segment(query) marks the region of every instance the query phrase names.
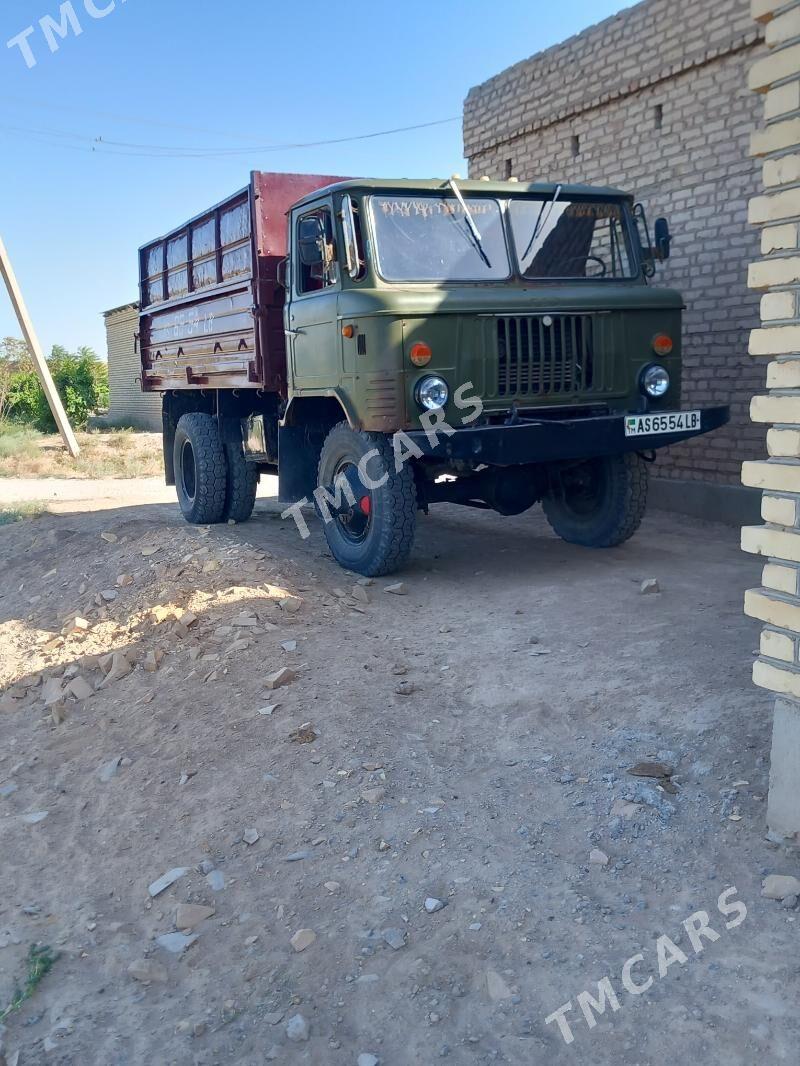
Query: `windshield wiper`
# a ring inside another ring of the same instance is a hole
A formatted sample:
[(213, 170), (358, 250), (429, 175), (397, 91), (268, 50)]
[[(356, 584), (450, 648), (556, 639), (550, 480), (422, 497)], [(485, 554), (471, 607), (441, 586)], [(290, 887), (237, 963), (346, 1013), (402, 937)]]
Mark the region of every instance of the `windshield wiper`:
[[(556, 188), (552, 199), (548, 202), (543, 202), (530, 240), (520, 260), (520, 268), (530, 252), (539, 234), (546, 224), (561, 193), (562, 189), (562, 185), (558, 184)], [(543, 218), (546, 206), (547, 208), (547, 215)]]
[(469, 231), (474, 239), (475, 245), (481, 257), (489, 269), (493, 268), (491, 262), (484, 248), (482, 237), (470, 213), (454, 178), (450, 178), (449, 184), (461, 206), (464, 211), (466, 223)]

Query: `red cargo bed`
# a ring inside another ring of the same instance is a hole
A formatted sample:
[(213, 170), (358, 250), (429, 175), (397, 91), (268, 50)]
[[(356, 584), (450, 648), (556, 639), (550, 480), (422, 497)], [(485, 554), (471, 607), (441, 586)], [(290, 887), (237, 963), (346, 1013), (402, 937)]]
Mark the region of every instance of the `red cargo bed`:
[(143, 246), (139, 252), (140, 306), (139, 340), (143, 391), (212, 388), (249, 388), (286, 393), (286, 354), (282, 311), (285, 293), (277, 281), (277, 265), (286, 254), (287, 212), (293, 203), (310, 192), (343, 179), (333, 176), (255, 172), (248, 186), (159, 239)]

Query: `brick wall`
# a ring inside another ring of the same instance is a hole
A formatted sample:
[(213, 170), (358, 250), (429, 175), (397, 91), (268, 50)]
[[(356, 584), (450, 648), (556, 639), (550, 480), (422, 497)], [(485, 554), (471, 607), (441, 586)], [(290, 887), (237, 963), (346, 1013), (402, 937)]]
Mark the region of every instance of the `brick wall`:
[(661, 214), (668, 216), (674, 236), (672, 257), (655, 282), (680, 289), (687, 305), (684, 320), (684, 407), (730, 402), (733, 422), (722, 431), (661, 452), (657, 471), (660, 476), (736, 485), (742, 461), (763, 453), (764, 431), (748, 419), (749, 398), (763, 384), (763, 368), (747, 354), (748, 333), (758, 317), (759, 296), (747, 288), (747, 262), (759, 255), (759, 236), (747, 223), (747, 203), (760, 186), (760, 167), (748, 152), (751, 133), (761, 118), (760, 100), (747, 87), (747, 71), (764, 51), (763, 30), (751, 20), (749, 0), (647, 0), (563, 43), (518, 64), (470, 91), (464, 109), (464, 142), (471, 175), (588, 182), (616, 185), (634, 193), (646, 206), (650, 220)]
[(753, 676), (755, 683), (779, 694), (775, 712), (768, 822), (775, 838), (800, 838), (800, 240), (800, 1), (753, 0), (753, 14), (766, 23), (766, 40), (771, 54), (752, 65), (749, 75), (749, 87), (757, 92), (764, 123), (752, 136), (751, 153), (763, 169), (763, 191), (750, 201), (749, 220), (759, 227), (761, 256), (750, 267), (749, 282), (761, 299), (761, 324), (751, 331), (750, 353), (766, 370), (767, 394), (753, 397), (751, 415), (757, 425), (770, 425), (766, 442), (769, 459), (745, 462), (742, 475), (745, 484), (762, 490), (762, 516), (766, 525), (743, 529), (742, 548), (767, 558), (760, 588), (746, 592), (745, 613), (765, 623)]

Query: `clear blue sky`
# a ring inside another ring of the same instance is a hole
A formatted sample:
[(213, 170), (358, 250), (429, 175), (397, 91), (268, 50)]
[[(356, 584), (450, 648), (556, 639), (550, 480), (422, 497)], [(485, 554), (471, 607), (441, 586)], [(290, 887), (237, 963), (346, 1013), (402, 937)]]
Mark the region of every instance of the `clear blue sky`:
[[(361, 0), (286, 0), (115, 0), (71, 0), (82, 34), (50, 37), (59, 49), (51, 53), (39, 20), (51, 15), (59, 23), (62, 0), (4, 0), (0, 6), (0, 227), (44, 347), (89, 345), (106, 355), (101, 311), (137, 298), (136, 249), (142, 244), (246, 184), (250, 169), (413, 177), (464, 173), (460, 122), (352, 143), (268, 151), (251, 150), (262, 146), (339, 138), (459, 116), (467, 89), (512, 64), (630, 5), (618, 0), (562, 0), (557, 4), (525, 0), (405, 0), (401, 3)], [(11, 306), (0, 283), (0, 336), (19, 334)], [(171, 158), (153, 147), (198, 151), (247, 149), (238, 155)], [(5, 44), (32, 25), (35, 31), (25, 39), (36, 65), (28, 69), (20, 47)], [(95, 138), (118, 144), (91, 147)]]

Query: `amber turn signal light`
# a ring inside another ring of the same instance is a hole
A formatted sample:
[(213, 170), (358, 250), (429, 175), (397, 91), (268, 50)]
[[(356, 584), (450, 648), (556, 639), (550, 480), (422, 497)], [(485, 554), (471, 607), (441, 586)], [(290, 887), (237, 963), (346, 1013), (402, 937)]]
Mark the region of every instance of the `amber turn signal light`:
[(416, 366), (421, 367), (426, 366), (430, 361), (432, 357), (432, 350), (425, 342), (417, 342), (412, 345), (409, 353), (411, 362)]
[(665, 334), (660, 334), (655, 336), (652, 342), (652, 347), (655, 353), (660, 356), (665, 356), (671, 354), (673, 347), (673, 342), (671, 337)]
[(350, 324), (343, 326), (341, 330), (342, 336), (348, 339), (352, 339), (355, 334), (355, 327)]

